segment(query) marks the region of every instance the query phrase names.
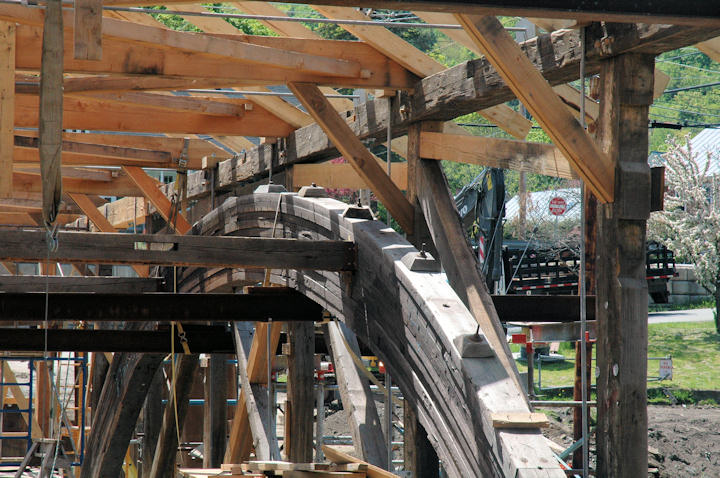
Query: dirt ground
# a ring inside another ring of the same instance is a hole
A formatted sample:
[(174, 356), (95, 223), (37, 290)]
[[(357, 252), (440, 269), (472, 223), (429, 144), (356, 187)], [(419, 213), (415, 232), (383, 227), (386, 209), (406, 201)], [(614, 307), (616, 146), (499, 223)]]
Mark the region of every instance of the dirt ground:
[[(714, 478), (720, 477), (720, 407), (682, 405), (670, 406), (650, 405), (648, 409), (649, 423), (649, 462), (651, 468), (657, 468), (657, 472), (648, 475), (661, 478), (683, 478), (687, 477)], [(572, 414), (554, 409), (551, 413), (551, 427), (547, 429), (546, 436), (566, 448), (572, 443)], [(594, 446), (591, 442), (591, 457), (595, 451)], [(593, 459), (590, 466), (594, 466)]]

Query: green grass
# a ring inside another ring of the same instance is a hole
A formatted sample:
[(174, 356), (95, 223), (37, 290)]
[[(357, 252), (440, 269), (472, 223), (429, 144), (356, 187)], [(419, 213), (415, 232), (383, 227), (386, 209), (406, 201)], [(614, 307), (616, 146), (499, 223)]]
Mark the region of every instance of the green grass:
[[(649, 356), (656, 357), (673, 356), (673, 380), (647, 382), (649, 389), (666, 388), (692, 390), (720, 390), (720, 354), (720, 336), (716, 332), (713, 322), (692, 322), (684, 323), (649, 324)], [(574, 363), (570, 360), (559, 363), (542, 363), (542, 387), (573, 387)], [(561, 343), (560, 353), (569, 359), (573, 359), (575, 355), (573, 343)], [(648, 375), (658, 376), (658, 361), (648, 360)], [(526, 363), (517, 361), (519, 372), (525, 372), (527, 368)], [(510, 348), (515, 352), (519, 350), (519, 345), (514, 345)], [(535, 377), (536, 384), (539, 377), (536, 364)], [(596, 356), (593, 348), (593, 361)]]
[(707, 298), (705, 299), (691, 302), (683, 304), (653, 304), (649, 306), (649, 312), (660, 312), (680, 310), (684, 310), (708, 308), (715, 309), (715, 300), (712, 298)]

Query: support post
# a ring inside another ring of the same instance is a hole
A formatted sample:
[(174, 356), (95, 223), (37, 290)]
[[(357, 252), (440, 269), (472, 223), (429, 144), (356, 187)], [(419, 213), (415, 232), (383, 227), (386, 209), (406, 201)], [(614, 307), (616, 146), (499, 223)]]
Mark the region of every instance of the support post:
[(650, 171), (647, 163), (648, 147), (648, 112), (653, 100), (654, 56), (639, 54), (624, 54), (601, 62), (601, 114), (598, 123), (598, 139), (604, 151), (614, 162), (615, 186), (615, 202), (601, 205), (598, 210), (597, 285), (596, 315), (598, 322), (597, 360), (598, 370), (597, 476), (629, 477), (646, 476), (648, 463), (647, 446), (647, 394), (646, 389), (648, 328), (647, 289), (645, 257), (646, 223), (650, 210)]
[(314, 399), (314, 328), (312, 323), (288, 322), (290, 350), (288, 358), (288, 397), (291, 404), (291, 413), (289, 419), (289, 433), (286, 433), (285, 442), (289, 444), (288, 461), (299, 463), (308, 463), (313, 461), (313, 419)]
[(414, 478), (439, 478), (439, 463), (437, 455), (430, 443), (425, 430), (419, 421), (416, 413), (411, 403), (405, 400), (403, 410), (404, 408), (403, 426), (404, 424), (404, 469), (410, 471)]
[(162, 424), (163, 407), (162, 406), (162, 399), (164, 384), (164, 374), (159, 368), (152, 379), (143, 408), (143, 430), (142, 453), (142, 462), (141, 477), (149, 477), (152, 467), (154, 454), (157, 444)]
[(227, 426), (227, 417), (226, 356), (221, 354), (214, 354), (209, 357), (208, 365), (205, 370), (204, 397), (204, 416), (203, 439), (204, 445), (203, 464), (204, 468), (216, 468), (221, 465), (225, 450)]
[(176, 363), (175, 382), (170, 386), (174, 387), (174, 395), (172, 388), (163, 416), (163, 420), (154, 455), (151, 471), (147, 478), (162, 478), (175, 475), (173, 469), (176, 462), (178, 444), (178, 435), (182, 435), (182, 429), (189, 404), (189, 396), (194, 374), (198, 364), (198, 355), (182, 354)]

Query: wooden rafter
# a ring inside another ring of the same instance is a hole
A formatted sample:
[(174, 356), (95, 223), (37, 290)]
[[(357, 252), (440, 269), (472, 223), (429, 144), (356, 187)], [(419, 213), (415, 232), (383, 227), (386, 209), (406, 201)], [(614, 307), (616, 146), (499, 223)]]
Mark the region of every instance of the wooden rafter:
[(299, 84), (291, 83), (289, 87), (347, 160), (354, 167), (356, 171), (373, 190), (404, 230), (412, 231), (414, 213), (411, 205), (402, 193), (377, 163), (374, 157), (362, 143), (343, 119), (339, 116), (316, 86), (311, 84)]
[(458, 20), (496, 68), (501, 76), (537, 120), (553, 141), (568, 159), (574, 168), (602, 202), (612, 202), (613, 198), (614, 177), (612, 162), (600, 149), (594, 141), (567, 109), (540, 73), (495, 17), (458, 15)]
[(182, 234), (186, 234), (191, 228), (191, 226), (180, 209), (179, 203), (173, 206), (171, 202), (159, 188), (161, 184), (156, 180), (150, 177), (142, 168), (125, 166), (123, 169), (128, 175), (137, 187), (141, 190), (144, 197), (153, 204), (160, 214), (177, 233)]

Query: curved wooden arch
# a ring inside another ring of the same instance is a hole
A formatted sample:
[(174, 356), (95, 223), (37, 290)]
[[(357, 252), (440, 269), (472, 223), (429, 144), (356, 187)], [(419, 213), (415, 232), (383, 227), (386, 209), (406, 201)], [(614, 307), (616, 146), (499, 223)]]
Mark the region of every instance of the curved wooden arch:
[[(256, 194), (229, 199), (194, 225), (193, 234), (214, 235), (272, 236), (292, 238), (354, 240), (358, 249), (358, 269), (352, 273), (314, 271), (272, 270), (271, 282), (295, 288), (318, 303), (348, 325), (387, 364), (407, 399), (413, 406), (449, 476), (461, 478), (481, 476), (530, 477), (565, 477), (538, 429), (494, 429), (491, 414), (498, 412), (529, 412), (527, 401), (496, 358), (461, 358), (452, 340), (459, 335), (474, 333), (477, 323), (441, 274), (409, 271), (402, 258), (419, 252), (391, 229), (376, 221), (342, 217), (348, 205), (328, 198), (305, 198), (289, 193), (278, 194)], [(189, 269), (182, 274), (178, 287), (185, 292), (211, 292), (242, 284), (262, 281), (263, 273), (257, 270)]]

